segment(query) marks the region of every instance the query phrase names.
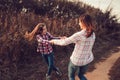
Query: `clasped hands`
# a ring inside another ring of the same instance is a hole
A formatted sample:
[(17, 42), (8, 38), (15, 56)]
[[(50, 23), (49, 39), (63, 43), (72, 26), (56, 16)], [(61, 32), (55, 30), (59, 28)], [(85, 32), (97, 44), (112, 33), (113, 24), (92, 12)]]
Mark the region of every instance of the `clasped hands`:
[[(54, 44), (54, 40), (59, 40), (57, 39), (53, 39), (49, 41), (49, 43)], [(60, 40), (68, 38), (65, 36), (62, 37), (58, 37), (60, 38)]]

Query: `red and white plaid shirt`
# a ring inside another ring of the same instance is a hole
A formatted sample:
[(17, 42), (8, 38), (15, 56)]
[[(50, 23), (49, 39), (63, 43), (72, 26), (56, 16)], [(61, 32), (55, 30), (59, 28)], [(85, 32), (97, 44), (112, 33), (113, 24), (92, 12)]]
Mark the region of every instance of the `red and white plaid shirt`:
[(52, 46), (48, 41), (52, 39), (59, 39), (56, 37), (54, 37), (49, 33), (48, 32), (44, 35), (39, 35), (41, 34), (36, 35), (36, 38), (38, 42), (37, 52), (39, 52), (43, 54), (48, 54), (52, 52), (53, 50)]
[(75, 43), (75, 46), (71, 56), (70, 59), (74, 65), (81, 66), (85, 65), (93, 61), (94, 57), (93, 56), (92, 50), (95, 40), (95, 33), (93, 33), (90, 37), (86, 38), (85, 34), (86, 36), (86, 31), (85, 30), (81, 30), (81, 31), (76, 33), (69, 37), (65, 39), (58, 40), (54, 40), (54, 44), (63, 46), (66, 45), (73, 43)]

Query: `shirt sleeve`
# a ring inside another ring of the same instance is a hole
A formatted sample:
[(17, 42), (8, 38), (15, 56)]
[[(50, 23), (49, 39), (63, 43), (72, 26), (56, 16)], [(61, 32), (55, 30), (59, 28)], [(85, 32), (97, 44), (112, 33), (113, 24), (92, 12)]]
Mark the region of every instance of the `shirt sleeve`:
[(46, 44), (44, 43), (48, 44), (49, 43), (48, 40), (44, 40), (41, 36), (37, 35), (36, 38), (38, 42), (39, 43), (41, 43)]
[(48, 32), (47, 33), (51, 40), (52, 39), (61, 39), (59, 37), (55, 37)]
[(73, 43), (75, 43), (82, 38), (80, 38), (80, 33), (76, 33), (71, 36), (65, 39), (54, 40), (56, 39), (53, 40), (55, 45), (58, 45), (63, 46)]

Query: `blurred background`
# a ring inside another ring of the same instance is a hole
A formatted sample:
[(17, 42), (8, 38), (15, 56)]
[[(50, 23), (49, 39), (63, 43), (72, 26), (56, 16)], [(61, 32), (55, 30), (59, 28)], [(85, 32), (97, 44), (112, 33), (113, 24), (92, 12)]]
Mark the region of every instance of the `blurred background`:
[(113, 9), (112, 14), (112, 15), (116, 15), (119, 20), (120, 23), (120, 4), (119, 6), (120, 1), (118, 0), (68, 0), (70, 1), (74, 1), (72, 2), (79, 1), (80, 1), (84, 3), (95, 7), (96, 8), (98, 8), (101, 9), (104, 13), (107, 9), (108, 11), (111, 7)]
[[(116, 47), (120, 46), (120, 29), (119, 16), (118, 18), (119, 13), (118, 10), (119, 0), (87, 0), (78, 1), (62, 0), (0, 0), (0, 80), (45, 80), (45, 76), (47, 69), (42, 59), (41, 55), (36, 52), (37, 43), (35, 38), (31, 41), (25, 40), (24, 35), (26, 31), (31, 32), (36, 25), (40, 22), (45, 22), (47, 25), (48, 31), (55, 36), (69, 36), (78, 31), (80, 31), (79, 25), (78, 23), (78, 19), (81, 14), (88, 13), (93, 17), (94, 23), (96, 27), (95, 34), (96, 32), (96, 40), (93, 51), (95, 56), (95, 60), (90, 64), (90, 67), (88, 71), (92, 71), (95, 69), (94, 64), (104, 60), (104, 58), (106, 58), (114, 52), (118, 52), (120, 50)], [(56, 66), (59, 66), (63, 73), (62, 79), (67, 80), (68, 80), (67, 73), (67, 68), (69, 60), (69, 58), (73, 49), (74, 44), (69, 45), (64, 47), (54, 46), (55, 58)], [(120, 80), (120, 75), (119, 77), (120, 71), (120, 64), (117, 63), (120, 62), (119, 58), (116, 63), (117, 65), (113, 66), (113, 67), (109, 73), (111, 77), (109, 78), (112, 80)], [(61, 78), (57, 79), (59, 78), (53, 73), (53, 79), (51, 80), (61, 80)], [(94, 6), (97, 5), (98, 3), (98, 6)]]

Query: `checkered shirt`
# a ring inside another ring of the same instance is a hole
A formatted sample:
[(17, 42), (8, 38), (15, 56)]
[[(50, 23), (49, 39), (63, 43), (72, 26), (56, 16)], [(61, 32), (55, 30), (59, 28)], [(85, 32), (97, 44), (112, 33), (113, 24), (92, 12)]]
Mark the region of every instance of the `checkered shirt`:
[(86, 38), (85, 34), (86, 36), (86, 31), (84, 30), (82, 30), (65, 39), (58, 40), (54, 40), (54, 44), (63, 46), (73, 43), (75, 43), (75, 46), (71, 56), (70, 59), (74, 65), (78, 66), (82, 66), (87, 64), (93, 61), (94, 57), (92, 51), (93, 46), (95, 41), (95, 35), (94, 31), (93, 33), (90, 37)]
[(52, 39), (56, 39), (58, 37), (54, 37), (49, 33), (48, 32), (44, 35), (39, 35), (41, 34), (36, 35), (36, 38), (38, 43), (37, 52), (39, 52), (43, 54), (50, 54), (53, 50), (52, 46), (48, 41)]

